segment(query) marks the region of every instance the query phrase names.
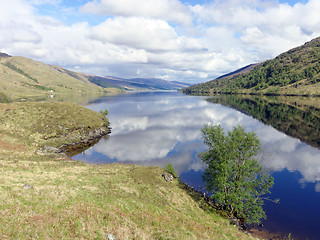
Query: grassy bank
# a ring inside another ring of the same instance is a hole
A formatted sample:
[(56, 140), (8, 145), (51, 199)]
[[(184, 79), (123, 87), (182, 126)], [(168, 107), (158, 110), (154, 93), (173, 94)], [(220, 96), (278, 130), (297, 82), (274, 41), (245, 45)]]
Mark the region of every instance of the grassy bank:
[(35, 152), (45, 145), (56, 147), (66, 142), (75, 142), (82, 138), (94, 129), (105, 127), (106, 120), (99, 114), (79, 106), (71, 104), (43, 103), (16, 103), (14, 104), (0, 104), (0, 217), (0, 239), (108, 239), (108, 234), (112, 234), (117, 239), (253, 239), (246, 234), (239, 231), (212, 209), (194, 193), (188, 191), (176, 180), (167, 183), (162, 176), (164, 171), (160, 168), (114, 164), (106, 165), (90, 165), (85, 163), (73, 161), (63, 155), (55, 154), (40, 155)]

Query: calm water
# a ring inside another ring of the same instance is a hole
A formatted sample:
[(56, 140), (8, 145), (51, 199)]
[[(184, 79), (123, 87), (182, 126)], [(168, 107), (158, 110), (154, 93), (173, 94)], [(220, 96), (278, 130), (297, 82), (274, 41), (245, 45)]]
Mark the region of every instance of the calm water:
[(109, 163), (114, 162), (162, 166), (171, 162), (180, 176), (181, 180), (199, 189), (203, 186), (201, 179), (203, 167), (197, 155), (206, 149), (200, 137), (200, 130), (206, 123), (219, 124), (226, 130), (231, 130), (233, 126), (240, 124), (245, 127), (247, 131), (255, 131), (268, 155), (262, 164), (270, 169), (275, 179), (275, 183), (272, 192), (271, 199), (280, 198), (280, 204), (265, 202), (265, 209), (268, 219), (263, 223), (266, 229), (273, 232), (292, 233), (295, 239), (320, 239), (320, 152), (318, 148), (312, 147), (269, 126), (244, 113), (218, 103), (208, 97), (190, 96), (183, 95), (177, 92), (147, 92), (145, 93), (134, 93), (97, 99), (86, 106), (96, 111), (108, 109), (112, 132), (108, 139), (103, 139), (93, 147), (80, 154), (73, 157), (74, 159), (91, 163)]

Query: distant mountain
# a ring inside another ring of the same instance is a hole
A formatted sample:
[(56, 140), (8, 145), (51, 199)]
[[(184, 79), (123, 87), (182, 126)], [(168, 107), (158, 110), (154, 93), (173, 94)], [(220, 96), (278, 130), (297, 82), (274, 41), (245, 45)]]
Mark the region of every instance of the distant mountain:
[(102, 87), (112, 87), (121, 88), (127, 90), (175, 90), (190, 86), (190, 84), (178, 82), (173, 82), (155, 78), (139, 78), (125, 79), (108, 76), (104, 77), (93, 76), (88, 78), (91, 82), (96, 84)]
[(1, 53), (0, 51), (0, 58), (4, 58), (11, 57), (11, 56), (5, 53)]
[(210, 93), (212, 94), (217, 93), (230, 94), (235, 93), (277, 95), (297, 95), (320, 96), (320, 37), (319, 37), (299, 47), (290, 50), (273, 59), (257, 64), (251, 65), (222, 76), (214, 80), (208, 82), (195, 85), (183, 89), (183, 92), (189, 94)]

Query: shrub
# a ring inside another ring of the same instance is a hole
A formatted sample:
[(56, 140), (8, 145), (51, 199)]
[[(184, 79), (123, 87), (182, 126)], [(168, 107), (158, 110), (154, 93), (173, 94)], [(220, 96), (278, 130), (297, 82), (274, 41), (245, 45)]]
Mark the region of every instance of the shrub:
[(164, 165), (164, 170), (171, 174), (176, 178), (178, 178), (179, 177), (172, 164), (173, 163), (171, 163), (167, 164), (165, 167)]
[(206, 166), (206, 170), (202, 176), (208, 191), (213, 193), (212, 198), (228, 212), (230, 216), (234, 216), (246, 219), (247, 223), (260, 223), (261, 219), (267, 218), (263, 209), (263, 200), (262, 195), (269, 193), (269, 189), (273, 184), (273, 178), (269, 176), (260, 164), (258, 160), (260, 156), (261, 146), (260, 142), (254, 132), (247, 133), (244, 129), (239, 126), (235, 128), (226, 135), (220, 125), (216, 126), (206, 125), (201, 131), (204, 142), (209, 149), (199, 155)]

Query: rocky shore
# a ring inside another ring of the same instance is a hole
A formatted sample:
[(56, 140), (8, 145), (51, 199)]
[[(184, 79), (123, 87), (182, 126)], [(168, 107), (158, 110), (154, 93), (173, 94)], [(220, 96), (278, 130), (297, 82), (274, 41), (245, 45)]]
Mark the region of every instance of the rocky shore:
[[(75, 139), (71, 137), (71, 142), (67, 143), (65, 143), (62, 145), (57, 147), (53, 147), (45, 145), (38, 150), (37, 154), (41, 155), (54, 154), (64, 154), (69, 157), (71, 157), (82, 152), (87, 149), (91, 147), (101, 140), (103, 138), (107, 138), (108, 136), (107, 135), (111, 133), (111, 128), (109, 127), (102, 127), (97, 129), (96, 129), (84, 134), (80, 137), (81, 138), (76, 140)], [(72, 140), (75, 140), (75, 141), (72, 142)]]

